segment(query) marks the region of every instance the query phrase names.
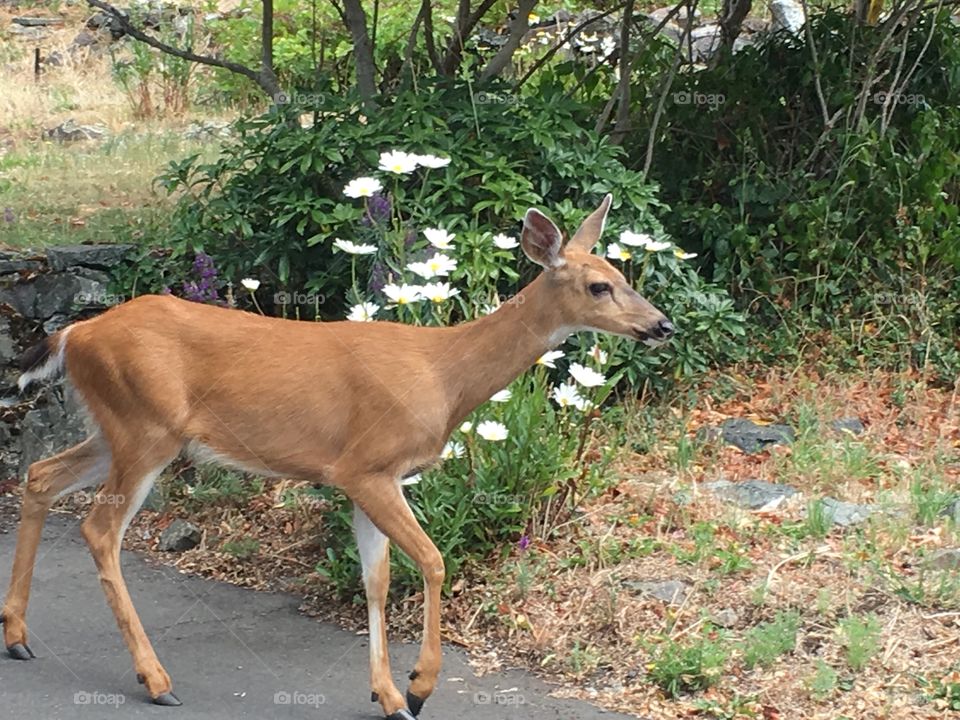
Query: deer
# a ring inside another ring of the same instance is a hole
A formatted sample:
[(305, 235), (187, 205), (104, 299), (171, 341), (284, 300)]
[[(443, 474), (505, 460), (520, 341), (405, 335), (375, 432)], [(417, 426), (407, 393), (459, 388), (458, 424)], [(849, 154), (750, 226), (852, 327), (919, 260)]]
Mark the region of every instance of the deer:
[[(132, 659), (137, 678), (156, 705), (181, 705), (134, 608), (120, 568), (120, 550), (125, 531), (159, 475), (181, 452), (259, 475), (299, 479), (336, 488), (350, 499), (368, 612), (371, 696), (388, 720), (413, 720), (435, 689), (441, 668), (440, 603), (445, 574), (443, 557), (416, 520), (403, 494), (402, 481), (438, 463), (449, 434), (473, 411), (576, 331), (610, 332), (655, 347), (675, 333), (673, 323), (630, 285), (621, 272), (593, 251), (603, 231), (612, 200), (608, 193), (568, 241), (547, 215), (532, 207), (524, 215), (520, 244), (525, 256), (543, 269), (516, 297), (484, 317), (448, 326), (416, 326), (391, 322), (309, 322), (275, 318), (227, 307), (199, 304), (167, 295), (143, 295), (60, 330), (23, 354), (19, 388), (64, 374), (89, 416), (91, 432), (82, 443), (28, 466), (11, 579), (2, 612), (4, 643), (12, 659), (32, 660), (25, 619), (37, 549), (45, 519), (53, 503), (63, 495), (92, 485), (99, 488), (80, 532), (93, 556), (102, 588)], [(423, 628), (418, 658), (405, 695), (393, 683), (388, 653), (385, 614), (390, 574), (390, 542), (411, 558), (424, 579)]]

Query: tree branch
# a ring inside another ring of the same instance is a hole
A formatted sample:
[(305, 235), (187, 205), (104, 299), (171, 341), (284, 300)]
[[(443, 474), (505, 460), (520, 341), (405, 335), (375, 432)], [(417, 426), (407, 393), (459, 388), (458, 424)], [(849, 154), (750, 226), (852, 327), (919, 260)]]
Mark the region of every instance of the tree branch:
[(630, 32), (630, 26), (632, 22), (635, 0), (627, 0), (621, 25), (620, 40), (620, 59), (619, 70), (620, 74), (617, 93), (619, 100), (614, 128), (611, 134), (611, 140), (619, 145), (629, 130), (629, 112), (631, 96), (631, 83), (632, 55), (629, 48)]
[(343, 0), (344, 13), (348, 29), (353, 40), (353, 48), (357, 85), (359, 93), (362, 99), (369, 102), (373, 102), (377, 94), (373, 49), (367, 27), (367, 18), (359, 0)]
[(560, 49), (572, 39), (592, 24), (601, 20), (618, 11), (626, 5), (622, 3), (604, 12), (585, 20), (564, 35), (562, 39), (545, 53), (517, 83), (516, 87), (519, 89), (522, 85), (556, 54)]
[(487, 11), (495, 5), (498, 0), (483, 0), (474, 13), (469, 14), (469, 0), (460, 0), (454, 32), (449, 42), (446, 54), (441, 67), (442, 74), (446, 76), (452, 76), (456, 71), (461, 61), (464, 48), (464, 40), (469, 36), (473, 29)]
[(271, 99), (281, 92), (271, 66), (268, 72), (258, 71), (244, 65), (212, 56), (199, 55), (189, 50), (184, 50), (168, 44), (146, 33), (132, 24), (128, 15), (102, 0), (87, 0), (89, 5), (101, 10), (116, 19), (124, 33), (166, 54), (196, 63), (221, 68), (248, 78), (257, 84)]
[(479, 81), (483, 82), (500, 74), (509, 63), (517, 49), (520, 45), (529, 27), (529, 15), (537, 3), (537, 0), (519, 0), (517, 14), (510, 26), (508, 40), (488, 63), (481, 73)]

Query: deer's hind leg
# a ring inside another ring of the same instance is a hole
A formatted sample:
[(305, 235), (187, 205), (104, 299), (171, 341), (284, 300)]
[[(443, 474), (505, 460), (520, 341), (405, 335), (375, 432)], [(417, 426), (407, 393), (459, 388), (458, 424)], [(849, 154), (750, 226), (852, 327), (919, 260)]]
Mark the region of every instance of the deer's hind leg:
[(114, 448), (114, 454), (107, 482), (98, 492), (91, 512), (82, 525), (81, 531), (95, 561), (101, 585), (125, 642), (132, 656), (138, 680), (145, 685), (154, 703), (162, 705), (179, 705), (180, 701), (173, 695), (170, 677), (160, 663), (135, 610), (121, 572), (120, 553), (123, 536), (130, 522), (144, 500), (159, 473), (175, 458), (183, 442), (168, 435), (133, 434), (146, 440), (134, 447)]
[(77, 445), (49, 458), (34, 463), (29, 467), (22, 502), (21, 516), (10, 583), (3, 610), (4, 641), (9, 654), (16, 659), (27, 660), (34, 656), (27, 643), (27, 629), (25, 618), (36, 555), (44, 524), (50, 508), (57, 499), (68, 492), (96, 484), (105, 478), (110, 464), (110, 452), (102, 437), (95, 435)]

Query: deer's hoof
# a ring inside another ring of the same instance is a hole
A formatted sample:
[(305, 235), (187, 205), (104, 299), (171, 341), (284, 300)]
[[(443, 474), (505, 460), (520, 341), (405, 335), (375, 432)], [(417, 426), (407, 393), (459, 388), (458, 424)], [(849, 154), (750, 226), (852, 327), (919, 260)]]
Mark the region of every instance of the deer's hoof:
[(408, 691), (406, 693), (406, 699), (408, 707), (413, 716), (415, 717), (419, 715), (424, 703), (424, 699), (417, 696)]
[(29, 660), (37, 657), (27, 645), (21, 643), (17, 643), (8, 647), (7, 650), (11, 658), (19, 660)]
[(407, 709), (401, 709), (387, 716), (386, 720), (415, 720), (415, 716), (410, 713)]
[(183, 704), (171, 691), (166, 693), (163, 693), (152, 700), (153, 704), (163, 706), (179, 706)]

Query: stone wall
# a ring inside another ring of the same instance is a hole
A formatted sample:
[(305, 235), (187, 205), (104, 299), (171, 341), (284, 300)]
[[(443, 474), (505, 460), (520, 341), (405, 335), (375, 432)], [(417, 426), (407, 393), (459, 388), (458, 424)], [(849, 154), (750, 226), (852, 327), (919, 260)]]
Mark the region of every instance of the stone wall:
[(37, 383), (20, 395), (16, 385), (19, 374), (16, 358), (30, 346), (74, 321), (98, 314), (123, 299), (110, 292), (110, 270), (123, 263), (133, 250), (131, 245), (81, 245), (52, 247), (40, 255), (0, 251), (0, 481), (7, 482), (23, 477), (29, 464), (77, 443), (86, 436), (83, 417), (64, 380), (48, 383)]

